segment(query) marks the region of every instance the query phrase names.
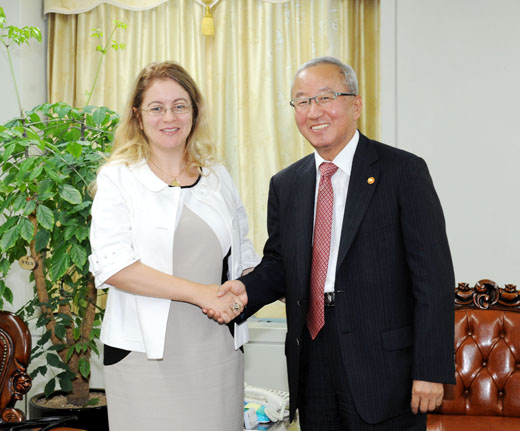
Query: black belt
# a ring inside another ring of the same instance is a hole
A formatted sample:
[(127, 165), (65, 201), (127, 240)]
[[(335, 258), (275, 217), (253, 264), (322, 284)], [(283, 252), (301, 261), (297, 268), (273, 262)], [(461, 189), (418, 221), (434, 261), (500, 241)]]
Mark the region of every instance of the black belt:
[(335, 305), (335, 292), (325, 292), (324, 295), (324, 306), (326, 307)]

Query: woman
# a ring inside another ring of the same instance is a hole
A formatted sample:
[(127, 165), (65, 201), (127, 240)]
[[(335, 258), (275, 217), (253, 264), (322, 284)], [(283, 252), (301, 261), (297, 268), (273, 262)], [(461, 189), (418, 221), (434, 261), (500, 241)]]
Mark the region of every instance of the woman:
[(214, 149), (205, 132), (203, 99), (195, 83), (181, 65), (171, 62), (149, 64), (139, 75), (125, 116), (116, 133), (112, 155), (98, 174), (92, 214), (90, 265), (98, 288), (110, 288), (100, 339), (105, 343), (104, 374), (111, 431), (149, 430), (243, 430), (243, 355), (227, 327), (208, 318), (201, 309), (215, 309), (223, 321), (228, 322), (239, 314), (243, 307), (239, 298), (231, 295), (218, 300), (215, 293), (223, 278), (235, 278), (258, 263), (258, 258), (247, 236), (247, 218), (233, 181), (224, 167), (213, 162)]

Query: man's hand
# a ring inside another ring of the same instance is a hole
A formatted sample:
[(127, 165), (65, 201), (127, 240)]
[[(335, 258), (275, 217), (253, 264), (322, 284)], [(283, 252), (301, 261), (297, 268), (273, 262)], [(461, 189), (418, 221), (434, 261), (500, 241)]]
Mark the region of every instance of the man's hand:
[(239, 315), (243, 311), (244, 305), (239, 297), (231, 292), (222, 294), (218, 294), (220, 289), (220, 285), (203, 285), (199, 299), (200, 303), (199, 305), (204, 313), (219, 323), (228, 323)]
[(444, 393), (444, 388), (442, 383), (438, 383), (416, 380), (414, 380), (412, 388), (411, 409), (414, 414), (417, 414), (418, 412), (425, 413), (429, 411), (432, 411), (441, 405)]
[(247, 305), (248, 299), (246, 290), (246, 286), (241, 281), (237, 280), (231, 280), (225, 282), (220, 288), (218, 292), (218, 297), (224, 296), (225, 294), (230, 292), (239, 297), (243, 305)]
[[(241, 303), (242, 306), (238, 315), (242, 311), (244, 306), (247, 304), (248, 300), (246, 289), (244, 284), (238, 280), (232, 280), (224, 283), (219, 289), (217, 295), (218, 298), (224, 297), (226, 295), (230, 294), (237, 298)], [(212, 318), (220, 323), (223, 321), (221, 314), (215, 310), (211, 308), (202, 308), (203, 312), (209, 317)]]

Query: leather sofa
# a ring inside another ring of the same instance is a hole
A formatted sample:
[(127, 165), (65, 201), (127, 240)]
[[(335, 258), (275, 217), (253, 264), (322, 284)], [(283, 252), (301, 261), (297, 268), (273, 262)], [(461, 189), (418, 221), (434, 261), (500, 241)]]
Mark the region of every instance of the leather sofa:
[(445, 397), (440, 408), (428, 416), (427, 431), (509, 431), (520, 431), (520, 295), (515, 285), (509, 284), (502, 288), (490, 280), (481, 280), (473, 287), (461, 282), (455, 290), (455, 345), (456, 385), (445, 385)]

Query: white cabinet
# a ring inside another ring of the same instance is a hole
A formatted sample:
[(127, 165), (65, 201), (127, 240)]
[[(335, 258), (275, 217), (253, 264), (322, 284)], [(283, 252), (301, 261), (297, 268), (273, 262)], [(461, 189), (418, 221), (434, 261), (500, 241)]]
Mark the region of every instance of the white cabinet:
[(287, 332), (286, 319), (282, 318), (253, 318), (248, 319), (249, 335), (249, 342), (244, 346), (245, 360), (245, 381), (250, 385), (279, 390), (288, 391), (286, 360), (284, 349), (286, 333)]

